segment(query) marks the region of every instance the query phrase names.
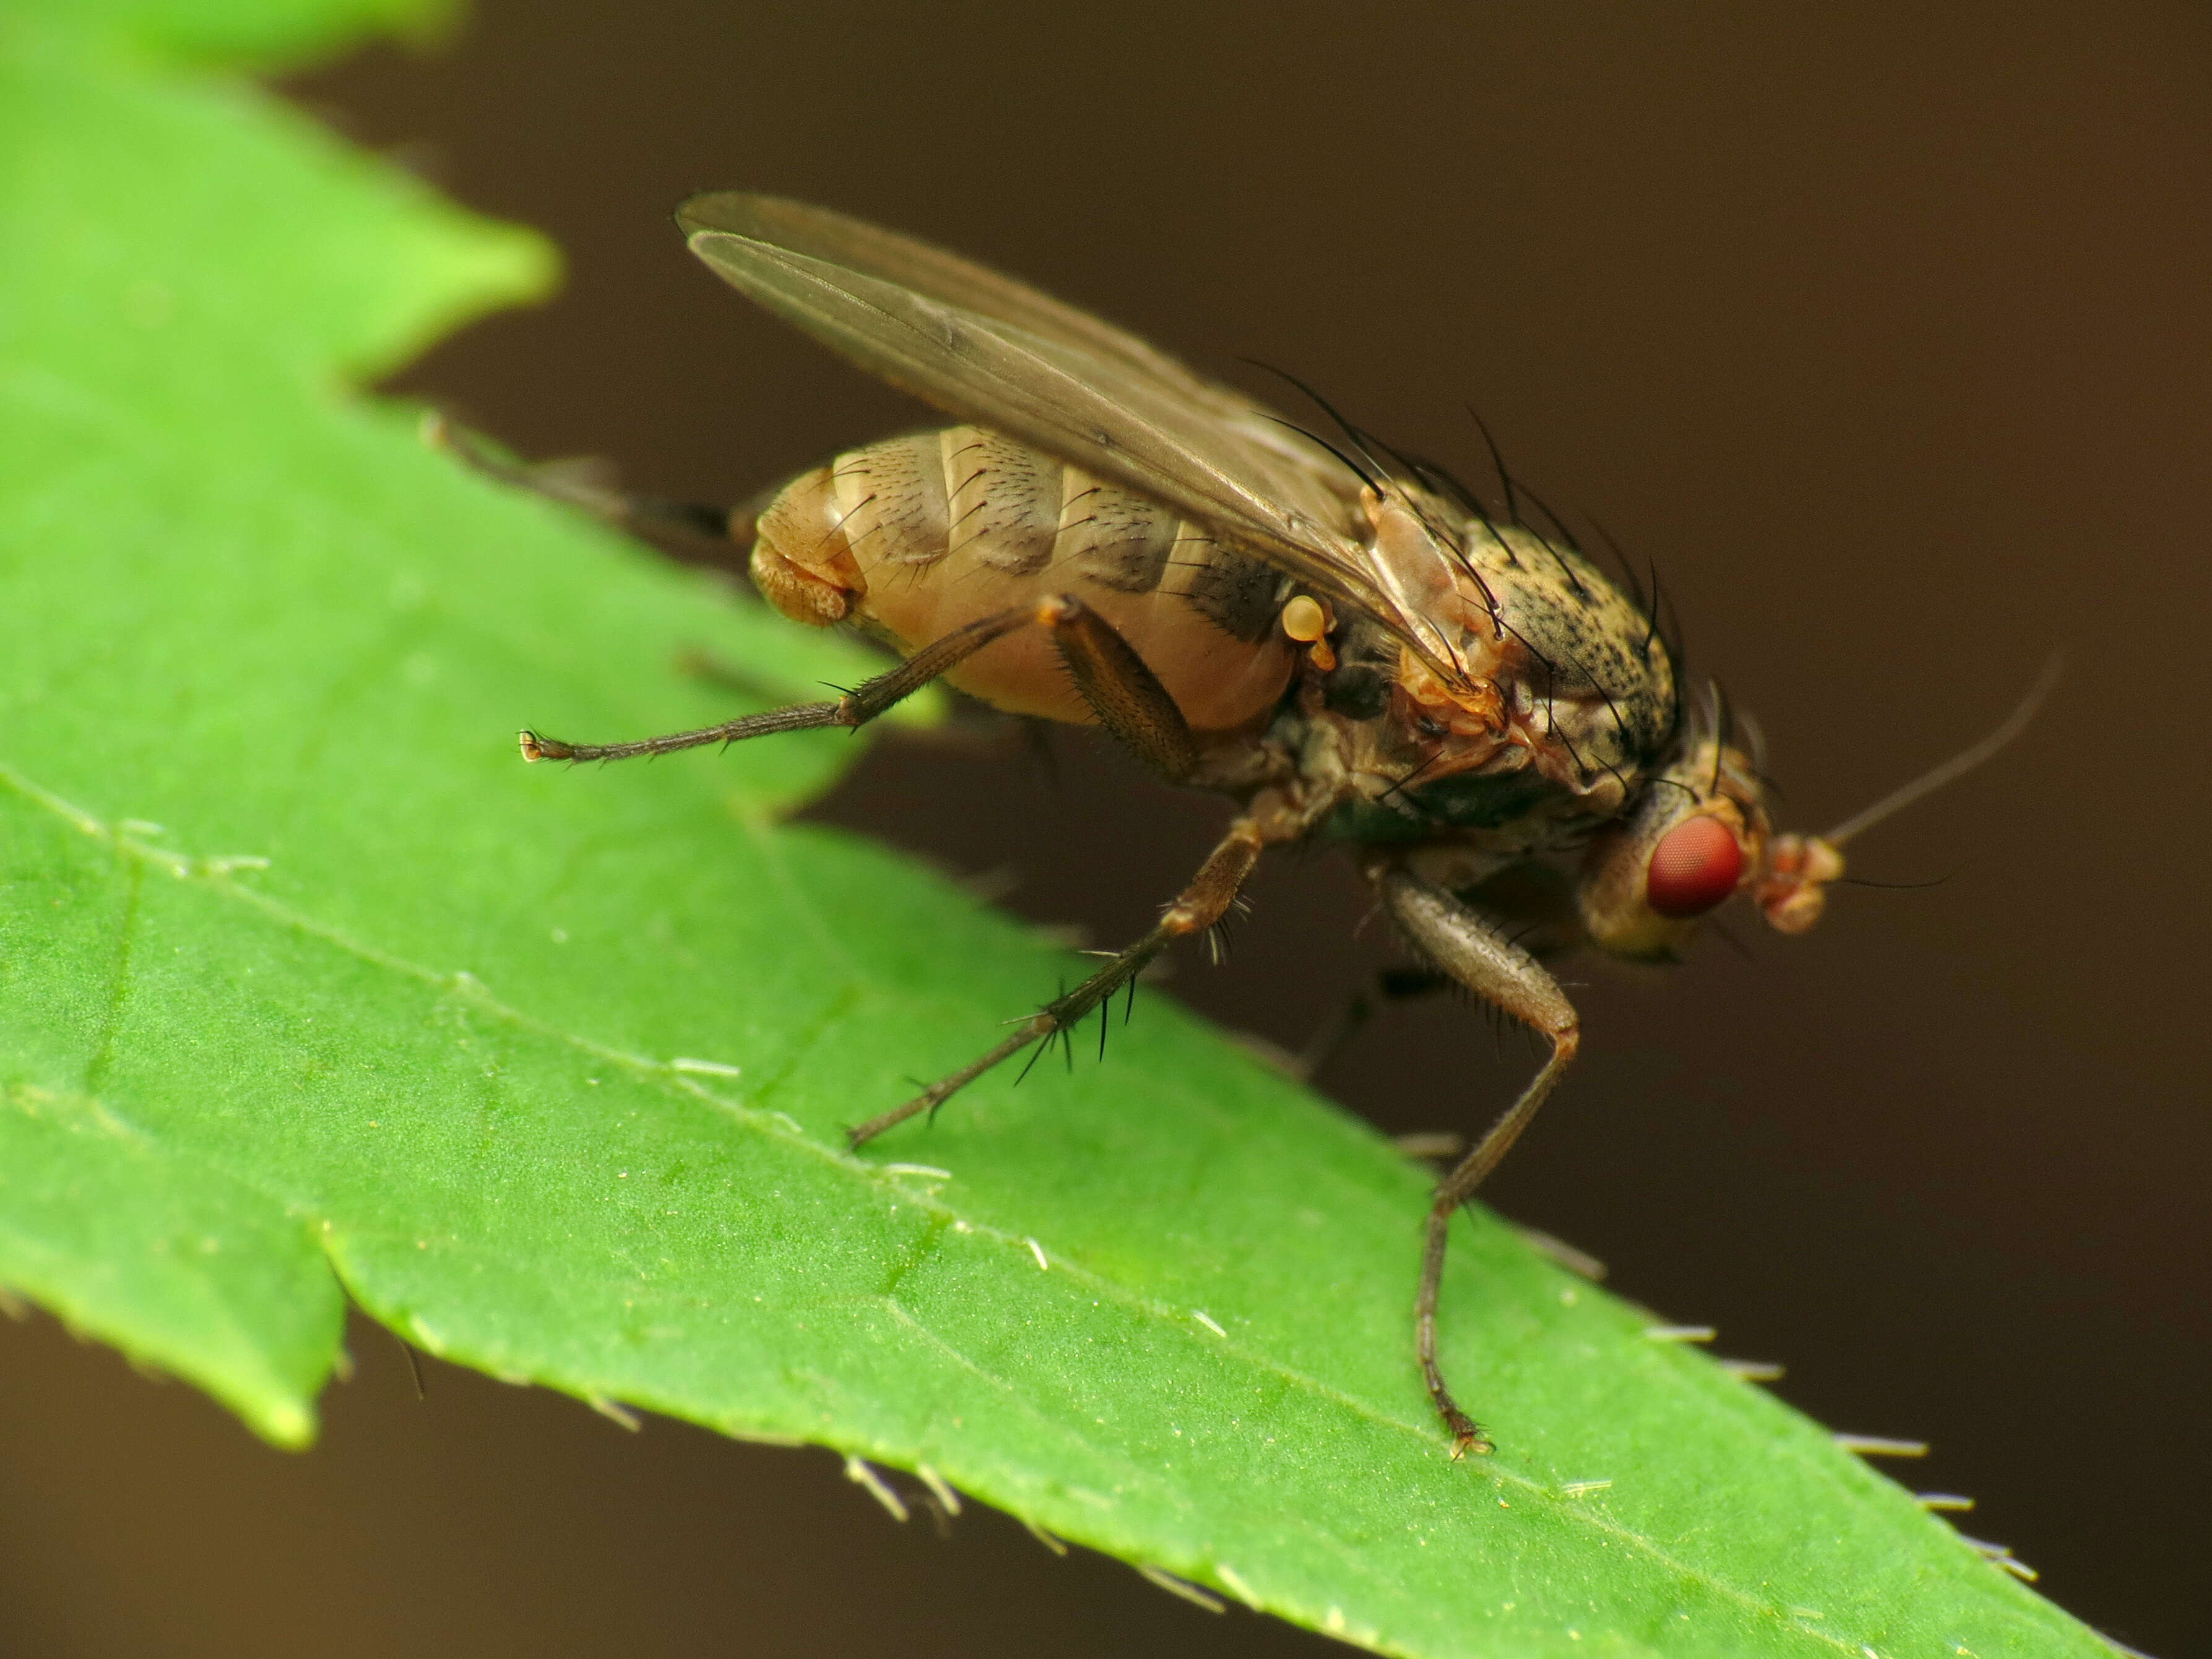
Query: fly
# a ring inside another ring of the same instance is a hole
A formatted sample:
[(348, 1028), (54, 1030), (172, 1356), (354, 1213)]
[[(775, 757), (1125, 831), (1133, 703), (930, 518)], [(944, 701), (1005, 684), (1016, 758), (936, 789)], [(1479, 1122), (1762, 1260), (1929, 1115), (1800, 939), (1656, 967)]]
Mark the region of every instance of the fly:
[(960, 422), (853, 449), (785, 485), (761, 513), (708, 515), (750, 549), (751, 577), (771, 606), (804, 624), (849, 626), (896, 651), (899, 665), (838, 697), (640, 741), (581, 745), (523, 732), (526, 759), (610, 760), (870, 720), (939, 678), (1005, 711), (1103, 728), (1167, 781), (1230, 795), (1241, 811), (1154, 927), (968, 1064), (849, 1133), (856, 1146), (939, 1106), (975, 1079), (1033, 1045), (1068, 1035), (1173, 943), (1218, 924), (1267, 848), (1320, 837), (1344, 842), (1406, 940), (1430, 966), (1546, 1038), (1550, 1054), (1516, 1099), (1439, 1182), (1428, 1212), (1415, 1308), (1415, 1358), (1456, 1457), (1493, 1446), (1452, 1395), (1437, 1362), (1436, 1316), (1449, 1223), (1549, 1097), (1581, 1045), (1578, 1014), (1550, 972), (1512, 937), (1510, 912), (1480, 895), (1492, 877), (1552, 854), (1576, 856), (1572, 930), (1581, 941), (1626, 959), (1677, 958), (1709, 915), (1741, 893), (1782, 933), (1814, 926), (1851, 835), (1992, 754), (2026, 723), (2056, 670), (1990, 738), (1824, 836), (1776, 832), (1757, 751), (1719, 696), (1690, 697), (1656, 618), (1559, 533), (1490, 514), (1438, 468), (1395, 456), (1346, 426), (1347, 454), (1090, 314), (946, 252), (832, 212), (771, 197), (728, 191), (694, 197), (676, 215), (693, 252), (726, 282), (860, 366)]

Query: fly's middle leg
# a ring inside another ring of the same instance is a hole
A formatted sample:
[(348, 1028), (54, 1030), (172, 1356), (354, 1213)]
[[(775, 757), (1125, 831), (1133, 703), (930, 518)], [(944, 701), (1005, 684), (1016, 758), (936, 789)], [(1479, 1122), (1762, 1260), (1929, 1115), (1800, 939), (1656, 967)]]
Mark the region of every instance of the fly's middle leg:
[(848, 1132), (850, 1144), (856, 1147), (915, 1115), (933, 1114), (945, 1100), (980, 1076), (1031, 1045), (1068, 1036), (1080, 1022), (1133, 981), (1160, 951), (1175, 940), (1209, 930), (1225, 915), (1269, 839), (1269, 823), (1256, 814), (1237, 818), (1176, 900), (1166, 908), (1156, 926), (1073, 990), (1063, 994), (1023, 1023), (1010, 1036), (975, 1060), (929, 1086), (916, 1097)]
[[(929, 1086), (921, 1094), (849, 1131), (850, 1144), (857, 1146), (916, 1115), (931, 1114), (967, 1084), (1030, 1045), (1066, 1036), (1081, 1020), (1133, 980), (1170, 942), (1211, 929), (1225, 915), (1266, 845), (1301, 836), (1326, 812), (1332, 799), (1322, 794), (1296, 805), (1269, 791), (1234, 822), (1183, 891), (1165, 910), (1153, 928), (1076, 988), (1048, 1004), (975, 1061)], [(1038, 605), (1036, 618), (1051, 628), (1056, 648), (1084, 698), (1105, 727), (1166, 780), (1187, 779), (1200, 762), (1198, 744), (1176, 702), (1135, 650), (1104, 619), (1070, 596), (1061, 595)]]
[(1373, 878), (1384, 904), (1411, 942), (1440, 970), (1550, 1039), (1553, 1053), (1519, 1097), (1437, 1185), (1427, 1218), (1416, 1311), (1416, 1352), (1427, 1389), (1453, 1438), (1453, 1456), (1494, 1449), (1476, 1422), (1459, 1407), (1445, 1382), (1437, 1358), (1436, 1317), (1450, 1220), (1521, 1135), (1572, 1060), (1579, 1045), (1579, 1017), (1555, 981), (1534, 958), (1508, 939), (1498, 925), (1433, 884), (1402, 869), (1384, 866)]

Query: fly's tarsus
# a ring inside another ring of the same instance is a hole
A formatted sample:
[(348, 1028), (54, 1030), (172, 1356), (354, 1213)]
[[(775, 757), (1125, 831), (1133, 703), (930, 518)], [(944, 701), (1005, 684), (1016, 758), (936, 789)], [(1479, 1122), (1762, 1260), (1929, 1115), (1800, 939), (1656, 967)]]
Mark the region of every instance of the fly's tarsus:
[(755, 737), (790, 731), (861, 724), (879, 709), (854, 716), (854, 697), (848, 696), (835, 702), (799, 705), (741, 718), (712, 726), (621, 743), (578, 744), (549, 738), (526, 728), (520, 735), (520, 749), (526, 762), (544, 760), (578, 762), (611, 761), (659, 755), (715, 744), (726, 744)]

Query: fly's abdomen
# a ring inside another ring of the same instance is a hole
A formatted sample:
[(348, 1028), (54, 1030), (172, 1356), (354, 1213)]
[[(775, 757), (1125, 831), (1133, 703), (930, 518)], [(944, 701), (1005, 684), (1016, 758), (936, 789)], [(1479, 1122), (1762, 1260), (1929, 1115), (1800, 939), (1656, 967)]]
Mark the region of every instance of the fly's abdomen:
[[(817, 625), (844, 620), (908, 653), (982, 617), (1071, 592), (1115, 625), (1159, 678), (1196, 730), (1231, 730), (1267, 714), (1279, 698), (1292, 671), (1294, 646), (1274, 626), (1287, 586), (1272, 568), (1164, 506), (990, 431), (963, 426), (895, 438), (846, 453), (790, 483), (761, 516), (750, 565), (757, 586), (784, 614)], [(985, 648), (948, 676), (961, 689), (1008, 711), (1085, 724), (1093, 719), (1043, 634), (1026, 629)]]

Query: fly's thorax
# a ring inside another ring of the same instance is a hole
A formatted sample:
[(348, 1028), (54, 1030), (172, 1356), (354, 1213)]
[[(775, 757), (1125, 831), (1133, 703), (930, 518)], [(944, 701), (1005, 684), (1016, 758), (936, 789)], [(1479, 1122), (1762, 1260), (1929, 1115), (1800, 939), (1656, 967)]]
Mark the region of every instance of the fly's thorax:
[(1400, 604), (1425, 606), (1418, 647), (1376, 622), (1363, 622), (1344, 631), (1336, 671), (1323, 680), (1322, 703), (1342, 720), (1357, 804), (1340, 827), (1362, 838), (1417, 839), (1426, 834), (1476, 832), (1485, 842), (1540, 849), (1578, 837), (1622, 811), (1667, 748), (1677, 721), (1673, 665), (1647, 615), (1579, 555), (1521, 526), (1494, 526), (1415, 491), (1367, 499), (1375, 560)]
[(1578, 791), (1623, 791), (1612, 803), (1616, 810), (1674, 737), (1679, 704), (1672, 661), (1650, 616), (1579, 553), (1524, 527), (1474, 524), (1462, 526), (1468, 574), (1484, 602), (1471, 620), (1472, 641), (1491, 654), (1514, 722), (1547, 771)]
[[(1291, 585), (1269, 565), (1160, 503), (985, 428), (964, 426), (907, 434), (848, 452), (790, 483), (761, 516), (750, 568), (762, 594), (783, 614), (817, 625), (844, 621), (906, 654), (974, 622), (1063, 592), (1074, 594), (1111, 623), (1164, 684), (1193, 727), (1201, 732), (1239, 731), (1267, 718), (1291, 681), (1297, 647), (1276, 626)], [(1094, 720), (1046, 636), (1026, 629), (985, 647), (947, 676), (960, 689), (1007, 711), (1085, 725)]]

